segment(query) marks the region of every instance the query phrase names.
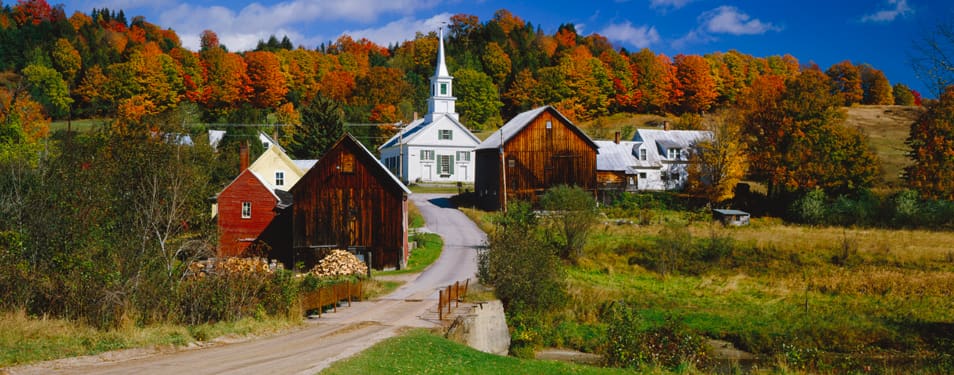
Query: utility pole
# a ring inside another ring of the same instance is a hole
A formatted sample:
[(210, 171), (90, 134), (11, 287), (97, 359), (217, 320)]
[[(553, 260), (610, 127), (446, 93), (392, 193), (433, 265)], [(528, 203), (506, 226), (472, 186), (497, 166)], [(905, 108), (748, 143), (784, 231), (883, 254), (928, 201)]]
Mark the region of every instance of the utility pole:
[(507, 173), (506, 171), (507, 165), (504, 147), (503, 131), (501, 129), (500, 134), (500, 150), (499, 152), (501, 160), (501, 174), (502, 187), (501, 189), (502, 193), (500, 196), (501, 208), (504, 213), (508, 212), (507, 211)]

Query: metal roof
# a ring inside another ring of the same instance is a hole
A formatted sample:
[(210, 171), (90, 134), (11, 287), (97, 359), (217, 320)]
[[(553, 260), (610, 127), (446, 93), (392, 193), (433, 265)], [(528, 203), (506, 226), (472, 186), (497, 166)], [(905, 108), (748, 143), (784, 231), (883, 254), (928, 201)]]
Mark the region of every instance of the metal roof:
[(477, 150), (486, 149), (494, 149), (499, 148), (517, 134), (528, 125), (543, 112), (549, 109), (567, 124), (569, 124), (571, 129), (576, 132), (587, 142), (595, 148), (600, 148), (590, 138), (557, 110), (550, 106), (544, 106), (520, 113), (505, 124), (499, 129), (488, 137), (476, 147)]
[(711, 211), (724, 215), (751, 215), (748, 213), (743, 211), (731, 209), (714, 209)]
[(618, 144), (613, 141), (603, 140), (596, 140), (595, 142), (599, 147), (599, 152), (597, 155), (597, 171), (631, 171), (640, 161), (634, 156), (633, 147), (641, 143), (640, 142), (622, 141)]
[(316, 164), (318, 160), (316, 159), (301, 159), (299, 160), (292, 160), (293, 163), (304, 171), (306, 172), (310, 169)]

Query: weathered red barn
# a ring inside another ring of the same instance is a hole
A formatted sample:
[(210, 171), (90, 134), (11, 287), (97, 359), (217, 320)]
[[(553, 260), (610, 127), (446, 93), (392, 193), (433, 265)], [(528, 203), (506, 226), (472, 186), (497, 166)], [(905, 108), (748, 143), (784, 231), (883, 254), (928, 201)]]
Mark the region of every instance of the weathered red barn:
[(545, 106), (521, 113), (483, 141), (476, 149), (476, 161), (475, 188), (479, 206), (486, 210), (497, 210), (516, 199), (534, 202), (546, 189), (561, 184), (577, 186), (596, 192), (596, 162), (598, 147), (590, 138), (553, 107)]
[(308, 266), (323, 249), (340, 248), (371, 255), (372, 268), (401, 268), (405, 266), (408, 256), (407, 199), (410, 191), (379, 162), (366, 148), (350, 135), (346, 134), (305, 174), (291, 190), (294, 202), (292, 208), (293, 255), (295, 263), (302, 261)]
[(266, 243), (271, 247), (281, 246), (281, 236), (274, 232), (280, 232), (280, 210), (290, 204), (290, 195), (286, 192), (275, 189), (268, 184), (265, 179), (249, 169), (245, 170), (220, 192), (217, 198), (218, 208), (217, 217), (219, 232), (219, 243), (217, 251), (217, 256), (242, 256), (251, 245), (258, 241)]

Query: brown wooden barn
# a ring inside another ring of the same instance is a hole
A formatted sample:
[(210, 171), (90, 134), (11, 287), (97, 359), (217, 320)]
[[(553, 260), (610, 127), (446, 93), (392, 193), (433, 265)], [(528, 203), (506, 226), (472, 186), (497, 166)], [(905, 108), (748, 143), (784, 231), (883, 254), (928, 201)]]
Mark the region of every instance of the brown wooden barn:
[(596, 161), (598, 146), (584, 133), (554, 108), (546, 106), (527, 111), (519, 114), (486, 139), (476, 148), (475, 189), (479, 206), (486, 210), (497, 210), (516, 199), (534, 202), (548, 188), (562, 184), (579, 186), (587, 190), (596, 191)]
[(336, 248), (351, 249), (360, 254), (371, 254), (372, 267), (379, 269), (405, 267), (408, 255), (408, 230), (407, 201), (410, 191), (379, 162), (366, 148), (350, 135), (346, 134), (305, 174), (291, 190), (294, 202), (292, 209), (292, 228), (293, 264), (302, 261), (308, 267), (321, 256), (324, 250)]
[[(219, 234), (219, 243), (216, 256), (243, 256), (253, 243), (266, 243), (269, 248), (287, 246), (287, 236), (281, 236), (288, 233), (282, 223), (287, 223), (287, 217), (282, 217), (281, 210), (289, 205), (291, 197), (287, 192), (275, 189), (261, 176), (250, 169), (246, 169), (219, 193), (216, 199), (218, 207), (217, 218)], [(262, 247), (262, 251), (268, 250)]]

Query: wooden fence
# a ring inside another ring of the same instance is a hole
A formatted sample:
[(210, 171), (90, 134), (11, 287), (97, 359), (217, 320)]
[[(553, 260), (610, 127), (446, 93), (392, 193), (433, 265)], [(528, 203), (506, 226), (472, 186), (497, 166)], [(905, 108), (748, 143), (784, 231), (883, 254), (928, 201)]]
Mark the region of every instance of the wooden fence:
[(352, 300), (363, 300), (363, 285), (362, 281), (353, 282), (347, 281), (327, 286), (320, 287), (316, 290), (302, 293), (300, 300), (303, 310), (317, 309), (319, 317), (322, 315), (322, 306), (333, 305), (334, 312), (337, 312), (337, 306), (340, 301), (347, 300), (349, 308), (351, 305)]
[(458, 281), (451, 285), (449, 285), (439, 291), (439, 299), (438, 312), (439, 320), (443, 320), (445, 308), (448, 315), (450, 314), (452, 301), (457, 308), (461, 300), (466, 295), (469, 284), (469, 278), (462, 284)]

